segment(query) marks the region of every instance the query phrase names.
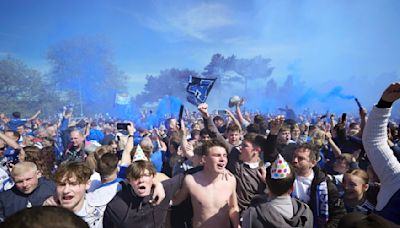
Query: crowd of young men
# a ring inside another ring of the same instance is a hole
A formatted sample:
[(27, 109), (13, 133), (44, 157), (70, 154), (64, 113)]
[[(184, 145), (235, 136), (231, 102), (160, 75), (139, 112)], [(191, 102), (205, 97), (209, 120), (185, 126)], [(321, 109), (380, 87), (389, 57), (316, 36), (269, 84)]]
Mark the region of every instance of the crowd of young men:
[[(173, 118), (165, 120), (167, 128), (145, 129), (127, 121), (123, 130), (118, 132), (115, 120), (75, 121), (70, 112), (64, 112), (61, 121), (39, 121), (40, 110), (31, 117), (23, 119), (17, 111), (9, 118), (3, 113), (0, 117), (0, 225), (17, 226), (22, 224), (18, 217), (39, 223), (38, 219), (56, 223), (64, 221), (67, 227), (282, 227), (353, 227), (370, 226), (393, 227), (400, 225), (400, 137), (398, 125), (390, 121), (391, 105), (400, 98), (400, 83), (392, 83), (383, 93), (379, 101), (370, 112), (368, 120), (366, 110), (360, 107), (360, 117), (351, 119), (345, 116), (306, 117), (287, 119), (280, 115), (272, 117), (259, 114), (249, 115), (241, 111), (240, 104), (236, 105), (233, 113), (226, 109), (226, 116), (212, 115), (205, 103), (198, 105), (198, 115), (189, 114), (179, 121)], [(52, 208), (67, 208), (67, 211)], [(324, 123), (327, 118), (331, 124)]]

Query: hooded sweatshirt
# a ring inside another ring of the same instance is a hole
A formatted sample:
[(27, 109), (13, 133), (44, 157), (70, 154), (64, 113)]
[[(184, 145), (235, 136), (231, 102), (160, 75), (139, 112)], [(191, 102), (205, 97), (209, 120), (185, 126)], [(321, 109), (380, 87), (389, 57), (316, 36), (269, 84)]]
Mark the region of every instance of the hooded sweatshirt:
[(103, 228), (108, 228), (113, 227), (117, 228), (130, 227), (139, 227), (143, 228), (164, 227), (164, 225), (170, 201), (181, 185), (184, 175), (177, 175), (177, 176), (162, 182), (165, 192), (165, 198), (159, 205), (155, 206), (148, 202), (152, 199), (152, 193), (148, 196), (142, 197), (137, 196), (130, 184), (122, 185), (122, 189), (108, 204), (104, 214), (103, 223)]
[(283, 228), (294, 227), (298, 227), (313, 228), (313, 216), (312, 212), (308, 206), (300, 201), (299, 200), (288, 197), (290, 201), (291, 199), (293, 210), (293, 216), (290, 218), (288, 218), (279, 210), (277, 206), (272, 206), (270, 201), (265, 198), (258, 204), (250, 207), (243, 213), (243, 217), (242, 228), (269, 228), (276, 227)]

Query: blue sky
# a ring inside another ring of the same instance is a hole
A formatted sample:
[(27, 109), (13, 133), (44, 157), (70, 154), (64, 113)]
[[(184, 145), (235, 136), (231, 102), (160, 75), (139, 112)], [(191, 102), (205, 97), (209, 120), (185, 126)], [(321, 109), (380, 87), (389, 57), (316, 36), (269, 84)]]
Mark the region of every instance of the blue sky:
[[(147, 74), (156, 74), (161, 70), (172, 67), (193, 69), (200, 71), (206, 66), (215, 52), (228, 56), (234, 54), (241, 58), (249, 58), (259, 55), (272, 59), (274, 70), (272, 76), (281, 84), (288, 74), (296, 75), (310, 87), (339, 84), (352, 91), (363, 88), (365, 99), (371, 91), (364, 90), (374, 84), (374, 91), (382, 91), (388, 81), (400, 80), (400, 1), (392, 0), (345, 0), (329, 1), (325, 0), (271, 1), (219, 1), (181, 0), (159, 1), (81, 1), (1, 0), (0, 5), (0, 57), (11, 54), (23, 60), (32, 67), (45, 71), (49, 68), (46, 58), (46, 54), (49, 47), (67, 39), (89, 36), (100, 36), (109, 41), (114, 51), (114, 61), (119, 69), (129, 74), (132, 90), (141, 91)], [(359, 83), (368, 83), (363, 87)]]

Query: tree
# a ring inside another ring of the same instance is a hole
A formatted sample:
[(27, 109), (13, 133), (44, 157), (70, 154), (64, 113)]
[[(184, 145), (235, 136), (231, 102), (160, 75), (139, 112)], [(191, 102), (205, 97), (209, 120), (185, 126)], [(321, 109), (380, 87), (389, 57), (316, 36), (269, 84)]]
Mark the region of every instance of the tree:
[(273, 69), (270, 65), (271, 60), (267, 58), (262, 58), (260, 55), (250, 59), (239, 59), (234, 55), (226, 58), (220, 54), (214, 54), (212, 57), (210, 62), (204, 69), (203, 75), (208, 76), (212, 76), (217, 77), (219, 82), (217, 82), (216, 87), (222, 89), (223, 86), (231, 87), (235, 84), (239, 83), (242, 84), (244, 83), (244, 94), (248, 93), (248, 86), (249, 81), (257, 79), (267, 79), (272, 73)]
[(106, 41), (98, 38), (79, 38), (64, 41), (50, 48), (48, 54), (48, 59), (52, 67), (49, 75), (57, 89), (66, 97), (68, 92), (73, 94), (79, 98), (75, 104), (79, 106), (81, 114), (92, 114), (98, 112), (108, 112), (113, 107), (114, 103), (115, 95), (117, 91), (126, 91), (126, 77), (124, 73), (118, 70), (116, 66), (112, 63), (112, 52)]
[(135, 103), (139, 106), (148, 103), (157, 102), (166, 95), (169, 96), (174, 96), (182, 100), (186, 100), (186, 88), (188, 84), (188, 79), (190, 75), (195, 76), (198, 74), (194, 71), (186, 69), (182, 70), (171, 68), (173, 69), (162, 70), (158, 76), (154, 76), (150, 75), (146, 76), (147, 81), (142, 92), (135, 97)]
[(45, 115), (54, 114), (58, 108), (63, 105), (60, 98), (50, 84), (39, 71), (30, 68), (20, 60), (11, 56), (8, 56), (0, 60), (0, 77), (1, 81), (0, 92), (3, 96), (0, 96), (0, 106), (3, 112), (11, 113), (15, 111), (19, 111), (27, 115), (33, 114), (35, 112), (40, 109)]
[[(212, 57), (210, 62), (204, 69), (203, 75), (207, 77), (213, 77), (218, 79), (215, 84), (215, 88), (218, 94), (217, 96), (219, 101), (216, 105), (218, 106), (225, 105), (229, 97), (233, 95), (239, 95), (248, 98), (255, 97), (254, 90), (260, 90), (254, 88), (254, 85), (261, 85), (267, 86), (267, 80), (272, 73), (273, 69), (270, 65), (271, 60), (268, 58), (264, 58), (260, 56), (257, 56), (250, 59), (240, 59), (233, 55), (226, 58), (220, 54), (214, 54)], [(258, 80), (265, 80), (265, 82), (261, 82)]]

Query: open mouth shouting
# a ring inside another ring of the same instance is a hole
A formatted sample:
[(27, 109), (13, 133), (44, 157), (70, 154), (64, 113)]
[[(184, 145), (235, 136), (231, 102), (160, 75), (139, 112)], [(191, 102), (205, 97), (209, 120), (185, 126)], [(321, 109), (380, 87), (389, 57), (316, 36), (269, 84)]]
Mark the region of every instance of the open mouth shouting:
[(144, 184), (140, 184), (137, 188), (137, 195), (142, 197), (147, 195), (150, 194), (150, 188), (148, 187)]
[(71, 195), (63, 195), (62, 200), (63, 203), (67, 204), (72, 201), (72, 199), (75, 197)]
[(217, 169), (219, 170), (223, 170), (225, 167), (225, 163), (217, 163)]

